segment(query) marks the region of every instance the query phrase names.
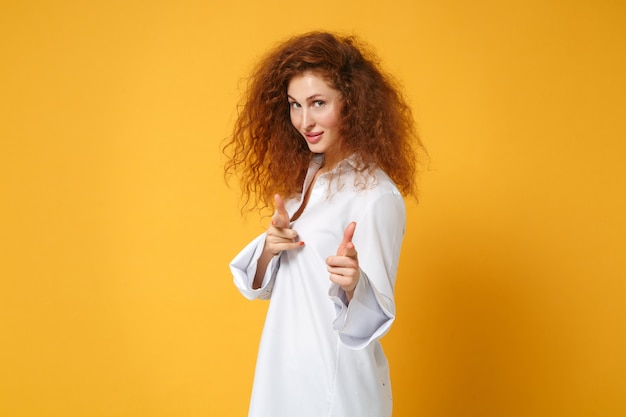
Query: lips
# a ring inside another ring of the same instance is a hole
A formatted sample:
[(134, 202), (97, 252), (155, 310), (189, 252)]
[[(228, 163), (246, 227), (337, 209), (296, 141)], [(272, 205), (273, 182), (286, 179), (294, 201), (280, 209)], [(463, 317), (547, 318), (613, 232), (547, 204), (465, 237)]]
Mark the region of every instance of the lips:
[(318, 143), (321, 139), (323, 135), (323, 132), (311, 132), (309, 133), (305, 133), (305, 137), (309, 143), (314, 144)]

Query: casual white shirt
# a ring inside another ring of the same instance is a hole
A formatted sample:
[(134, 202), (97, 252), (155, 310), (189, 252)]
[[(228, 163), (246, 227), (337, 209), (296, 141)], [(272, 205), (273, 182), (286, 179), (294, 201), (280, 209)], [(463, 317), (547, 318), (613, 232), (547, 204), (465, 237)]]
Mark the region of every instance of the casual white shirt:
[[(260, 344), (248, 417), (391, 417), (392, 399), (388, 365), (379, 340), (389, 329), (395, 317), (394, 287), (400, 252), (405, 229), (405, 208), (403, 199), (392, 180), (380, 169), (365, 183), (355, 175), (356, 165), (352, 159), (345, 159), (335, 169), (341, 172), (340, 177), (329, 182), (327, 174), (320, 175), (314, 184), (306, 208), (291, 225), (305, 245), (299, 249), (282, 252), (268, 264), (261, 288), (252, 290), (252, 284), (265, 239), (265, 233), (253, 240), (234, 258), (230, 265), (236, 287), (248, 299), (271, 299)], [(330, 281), (325, 259), (336, 253), (345, 229), (353, 220), (357, 223), (352, 241), (358, 253), (360, 277), (350, 303), (341, 287)], [(315, 157), (307, 173), (303, 190), (307, 189), (320, 166), (321, 156)], [(287, 200), (285, 206), (291, 218), (302, 202), (304, 191), (298, 198)]]

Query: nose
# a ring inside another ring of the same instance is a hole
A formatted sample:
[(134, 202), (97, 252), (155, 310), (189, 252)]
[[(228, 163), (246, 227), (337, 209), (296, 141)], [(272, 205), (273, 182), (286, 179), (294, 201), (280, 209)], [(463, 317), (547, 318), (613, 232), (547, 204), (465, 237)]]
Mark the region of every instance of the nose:
[(301, 122), (301, 126), (304, 131), (310, 131), (313, 127), (315, 123), (312, 116), (307, 109), (304, 109), (302, 113)]

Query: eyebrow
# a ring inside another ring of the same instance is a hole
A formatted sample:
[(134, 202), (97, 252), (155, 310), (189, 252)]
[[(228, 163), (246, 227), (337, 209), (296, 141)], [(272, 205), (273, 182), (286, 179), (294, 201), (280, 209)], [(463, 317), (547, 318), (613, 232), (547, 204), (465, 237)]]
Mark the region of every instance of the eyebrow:
[[(316, 93), (306, 98), (305, 101), (311, 101), (321, 97), (323, 98), (324, 97), (323, 94)], [(288, 98), (297, 102), (297, 101), (295, 98), (288, 94)]]

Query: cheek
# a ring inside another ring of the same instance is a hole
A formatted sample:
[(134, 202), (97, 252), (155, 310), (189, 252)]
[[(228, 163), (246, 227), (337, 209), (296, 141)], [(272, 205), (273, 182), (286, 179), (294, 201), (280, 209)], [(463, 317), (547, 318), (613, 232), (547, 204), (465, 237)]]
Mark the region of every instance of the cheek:
[(290, 111), (290, 120), (292, 125), (296, 128), (298, 128), (298, 117), (292, 113)]
[(340, 120), (339, 115), (337, 111), (332, 111), (334, 112), (329, 112), (324, 118), (324, 125), (328, 128), (335, 128), (339, 126), (340, 122)]

